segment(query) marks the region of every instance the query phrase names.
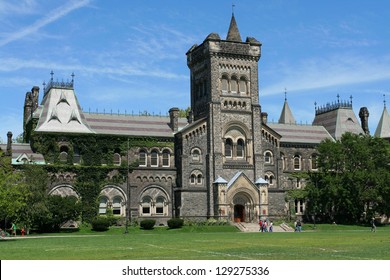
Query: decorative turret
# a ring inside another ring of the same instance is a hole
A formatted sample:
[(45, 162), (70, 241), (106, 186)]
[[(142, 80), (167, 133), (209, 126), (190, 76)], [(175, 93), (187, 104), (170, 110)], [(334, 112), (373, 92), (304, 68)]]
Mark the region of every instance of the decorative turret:
[[(387, 110), (386, 105), (386, 101), (384, 98), (384, 107), (380, 120), (376, 129), (375, 132), (374, 136), (377, 137), (388, 139), (390, 140), (390, 116)], [(384, 97), (385, 99), (385, 94)]]
[(227, 36), (226, 41), (229, 41), (242, 42), (241, 36), (233, 13), (232, 16), (228, 32)]
[(291, 110), (289, 107), (287, 100), (286, 94), (287, 94), (285, 90), (285, 99), (281, 114), (279, 119), (278, 123), (283, 124), (295, 124), (296, 122)]

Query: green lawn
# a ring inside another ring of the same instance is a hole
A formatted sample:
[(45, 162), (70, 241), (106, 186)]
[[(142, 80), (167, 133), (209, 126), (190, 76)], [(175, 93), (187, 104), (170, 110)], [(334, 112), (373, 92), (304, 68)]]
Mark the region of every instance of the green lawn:
[(390, 260), (390, 227), (378, 227), (377, 233), (371, 233), (369, 227), (347, 226), (318, 225), (315, 231), (309, 225), (303, 233), (243, 233), (230, 226), (186, 227), (179, 229), (170, 230), (166, 228), (157, 228), (147, 231), (131, 227), (128, 234), (123, 234), (125, 228), (115, 228), (100, 233), (85, 229), (75, 233), (48, 234), (42, 235), (37, 234), (28, 236), (31, 238), (12, 238), (0, 241), (0, 259), (5, 260), (58, 260), (135, 260), (139, 259), (158, 260), (211, 260), (215, 259), (254, 260), (258, 259), (281, 260), (301, 259), (306, 260)]

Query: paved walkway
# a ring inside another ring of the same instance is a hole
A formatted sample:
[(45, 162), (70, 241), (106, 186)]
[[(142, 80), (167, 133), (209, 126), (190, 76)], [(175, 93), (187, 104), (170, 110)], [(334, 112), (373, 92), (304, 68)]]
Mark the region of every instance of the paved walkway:
[[(256, 223), (235, 223), (233, 224), (243, 232), (259, 232), (259, 225)], [(274, 225), (273, 228), (273, 232), (291, 232), (294, 230), (286, 224), (282, 223), (284, 224), (278, 225)]]

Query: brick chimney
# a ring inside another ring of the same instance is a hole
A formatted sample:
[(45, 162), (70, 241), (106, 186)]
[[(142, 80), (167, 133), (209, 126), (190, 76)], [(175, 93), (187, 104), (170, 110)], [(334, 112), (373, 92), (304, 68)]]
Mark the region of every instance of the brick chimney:
[(7, 142), (6, 155), (8, 156), (12, 156), (12, 136), (13, 136), (12, 132), (9, 131), (7, 134)]
[(368, 107), (361, 107), (359, 112), (359, 116), (361, 120), (361, 126), (365, 134), (369, 135), (370, 134), (368, 126), (368, 122), (369, 112), (367, 108)]

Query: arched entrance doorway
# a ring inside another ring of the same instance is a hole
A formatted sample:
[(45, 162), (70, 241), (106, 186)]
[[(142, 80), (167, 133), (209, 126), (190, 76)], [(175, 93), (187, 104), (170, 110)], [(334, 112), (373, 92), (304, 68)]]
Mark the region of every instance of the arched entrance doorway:
[(248, 194), (243, 192), (241, 192), (236, 194), (233, 198), (234, 212), (234, 216), (233, 218), (234, 222), (247, 222), (251, 221), (254, 215), (254, 205), (252, 200)]

